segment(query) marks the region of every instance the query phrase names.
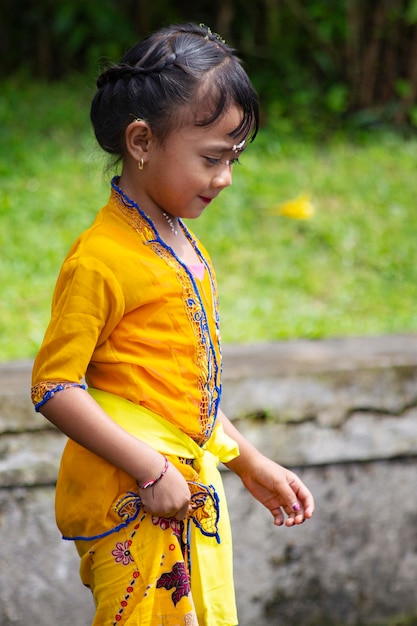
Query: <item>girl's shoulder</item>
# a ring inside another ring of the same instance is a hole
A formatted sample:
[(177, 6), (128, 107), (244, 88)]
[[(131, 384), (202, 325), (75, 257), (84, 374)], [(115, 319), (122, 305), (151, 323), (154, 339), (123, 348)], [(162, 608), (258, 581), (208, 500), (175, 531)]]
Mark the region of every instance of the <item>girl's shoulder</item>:
[(84, 257), (92, 257), (105, 262), (115, 257), (120, 261), (129, 251), (133, 252), (137, 255), (139, 247), (137, 239), (137, 235), (124, 218), (115, 209), (110, 202), (100, 209), (90, 227), (85, 230), (76, 238), (69, 251), (67, 256), (67, 260), (76, 256), (79, 258)]

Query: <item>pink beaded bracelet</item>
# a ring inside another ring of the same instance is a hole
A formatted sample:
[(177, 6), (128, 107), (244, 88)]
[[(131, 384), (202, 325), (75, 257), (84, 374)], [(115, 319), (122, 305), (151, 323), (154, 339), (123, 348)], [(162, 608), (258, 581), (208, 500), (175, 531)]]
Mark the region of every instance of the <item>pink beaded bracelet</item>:
[(159, 476), (155, 479), (147, 481), (147, 482), (142, 485), (138, 483), (139, 490), (140, 489), (147, 489), (153, 486), (164, 476), (168, 469), (169, 465), (168, 459), (164, 456), (165, 462), (164, 467), (161, 472)]

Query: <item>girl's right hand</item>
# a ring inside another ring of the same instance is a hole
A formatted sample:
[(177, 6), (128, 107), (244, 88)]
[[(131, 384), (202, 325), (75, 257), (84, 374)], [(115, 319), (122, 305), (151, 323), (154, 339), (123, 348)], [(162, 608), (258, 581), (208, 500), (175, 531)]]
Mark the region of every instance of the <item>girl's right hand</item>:
[[(125, 430), (112, 419), (107, 414), (87, 391), (79, 387), (70, 387), (56, 394), (42, 406), (42, 412), (55, 426), (80, 445), (86, 448), (141, 482), (157, 477), (165, 462), (164, 456), (147, 444)], [(167, 517), (174, 517), (181, 521), (186, 517), (190, 501), (190, 492), (185, 478), (173, 464), (169, 463), (167, 471), (155, 484), (147, 489), (139, 489), (139, 494), (142, 500), (145, 511), (151, 514)]]
[(142, 502), (144, 511), (153, 515), (180, 520), (185, 519), (189, 510), (190, 502), (190, 491), (186, 480), (177, 468), (172, 463), (168, 462), (168, 468), (165, 474), (152, 486), (146, 489), (139, 488), (139, 492)]

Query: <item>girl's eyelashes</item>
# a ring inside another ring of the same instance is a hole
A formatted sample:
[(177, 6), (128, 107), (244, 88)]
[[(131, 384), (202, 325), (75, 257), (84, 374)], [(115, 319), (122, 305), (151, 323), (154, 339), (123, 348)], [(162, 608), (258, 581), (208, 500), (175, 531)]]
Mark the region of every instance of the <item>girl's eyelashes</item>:
[(209, 165), (215, 166), (219, 165), (223, 163), (227, 165), (241, 164), (237, 157), (230, 159), (224, 160), (223, 162), (222, 158), (220, 158), (206, 157), (208, 156), (204, 157)]

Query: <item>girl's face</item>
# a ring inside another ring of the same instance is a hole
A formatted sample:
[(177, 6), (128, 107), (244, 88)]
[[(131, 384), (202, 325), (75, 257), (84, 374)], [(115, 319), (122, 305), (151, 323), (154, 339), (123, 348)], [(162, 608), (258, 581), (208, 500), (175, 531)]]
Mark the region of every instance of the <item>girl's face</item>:
[(237, 128), (242, 118), (242, 111), (234, 105), (221, 117), (209, 127), (186, 126), (170, 134), (162, 144), (154, 139), (151, 144), (147, 159), (143, 170), (140, 174), (141, 197), (140, 202), (142, 210), (154, 215), (156, 209), (165, 211), (176, 217), (189, 218), (197, 218), (222, 190), (232, 184), (232, 168), (239, 155), (243, 151), (245, 144), (241, 137), (237, 139), (229, 136), (230, 132)]

